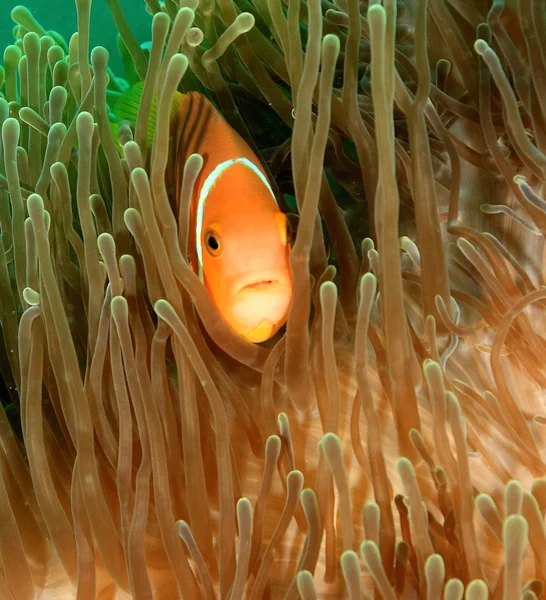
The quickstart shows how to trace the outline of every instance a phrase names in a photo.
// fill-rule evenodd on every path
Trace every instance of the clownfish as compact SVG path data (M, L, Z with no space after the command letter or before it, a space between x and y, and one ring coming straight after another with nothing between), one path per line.
M203 156L203 165L194 186L190 210L190 227L188 239L188 258L190 266L203 282L223 319L240 336L253 343L263 342L271 337L285 324L293 292L289 259L290 253L289 224L285 215L280 209L266 174L257 157L240 135L232 129L208 99L198 92L176 93L170 115L169 165L166 176L166 184L174 197L177 214L184 166L188 157L195 153ZM127 120L134 124L143 87L140 82L127 91L116 102L114 113L118 121ZM153 138L156 108L154 104L149 121L148 144Z

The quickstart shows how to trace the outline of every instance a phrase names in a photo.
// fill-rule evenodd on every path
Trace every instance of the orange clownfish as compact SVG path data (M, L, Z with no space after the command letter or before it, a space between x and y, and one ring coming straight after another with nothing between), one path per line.
M190 229L188 239L188 261L208 290L221 315L236 333L251 342L258 343L269 339L285 324L293 292L289 259L290 249L287 218L279 207L266 175L258 159L248 145L227 123L207 98L196 92L184 94L177 92L171 109L170 162L167 174L167 185L177 197L180 189L185 162L190 155L196 153L203 157L203 166L195 183L190 211ZM119 120L126 119L134 123L142 90L141 82L129 90L117 101L114 112ZM149 125L149 143L156 123L152 116Z

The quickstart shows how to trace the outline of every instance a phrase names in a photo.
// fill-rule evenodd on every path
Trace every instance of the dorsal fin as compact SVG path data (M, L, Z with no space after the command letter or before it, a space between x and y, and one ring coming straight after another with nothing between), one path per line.
M116 101L113 111L117 121L127 120L133 125L136 123L137 115L143 91L144 84L141 80L124 92L120 98ZM157 93L154 92L150 108L150 112L148 121L147 140L148 147L151 147L154 135L156 122L157 106ZM179 92L175 92L170 114L170 122L172 123L179 111L185 95Z

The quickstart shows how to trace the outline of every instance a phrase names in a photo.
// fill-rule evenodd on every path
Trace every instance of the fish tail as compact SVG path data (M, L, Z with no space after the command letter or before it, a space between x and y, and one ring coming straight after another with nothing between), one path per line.
M143 92L144 82L140 81L124 92L116 102L113 109L114 114L118 123L123 120L129 121L132 125L136 125L137 116ZM153 140L157 116L157 93L154 91L150 108L147 132L147 141L148 147L151 147ZM170 112L170 123L173 123L180 111L185 95L177 91L174 96Z
M118 135L118 122L113 122L111 121L109 125L110 125L110 127L111 133L115 143L116 148L121 158L123 158L124 154L123 147L120 145Z

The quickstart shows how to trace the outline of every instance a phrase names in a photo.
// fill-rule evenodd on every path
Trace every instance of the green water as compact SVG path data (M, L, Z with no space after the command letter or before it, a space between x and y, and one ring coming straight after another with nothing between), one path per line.
M12 0L0 0L0 41L2 49L13 41L12 29L14 25L10 15L12 8L19 4L25 5L45 29L58 31L67 41L76 30L77 25L75 4L73 0L30 0L19 2ZM116 46L116 37L117 31L110 13L106 0L93 0L91 10L91 28L90 43L91 47L99 45L104 46L110 52L111 58L110 64L116 73L121 74L121 65ZM151 16L146 12L144 0L119 0L132 31L139 43L147 42L150 38L150 32ZM4 58L0 58L1 64Z

